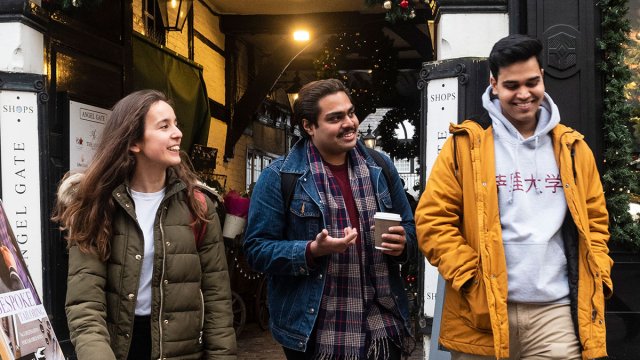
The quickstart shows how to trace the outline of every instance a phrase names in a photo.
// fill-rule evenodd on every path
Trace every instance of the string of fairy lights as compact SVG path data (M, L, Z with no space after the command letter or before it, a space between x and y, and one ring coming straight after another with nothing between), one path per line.
M363 120L368 114L372 113L393 94L390 90L395 88L395 82L397 75L397 53L393 47L393 40L383 34L381 29L372 29L371 31L351 33L342 33L330 37L323 46L319 56L313 61L317 79L338 78L351 90L351 96L356 105L356 115ZM360 72L367 72L370 76L370 81L362 81L355 72L344 71L350 67L349 62L355 59L362 59Z
M241 251L236 252L232 249L227 250L233 262L232 264L228 264L231 268L235 269L236 273L240 274L244 278L248 280L254 280L262 278L265 275L262 273L253 271L247 265L243 264L242 260L238 256L241 255Z

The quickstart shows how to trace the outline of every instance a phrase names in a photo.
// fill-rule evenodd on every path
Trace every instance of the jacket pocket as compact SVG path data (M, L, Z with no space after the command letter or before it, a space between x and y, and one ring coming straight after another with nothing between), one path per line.
M490 332L492 331L486 290L483 281L478 281L476 277L471 285L465 290L461 291L460 315L467 324L469 326L481 332Z
M320 227L322 222L320 209L318 207L306 194L294 194L289 211L291 230L295 231L298 236L302 235L306 238L310 239L314 239L316 235L321 231ZM299 232L304 230L304 235Z
M391 211L393 208L393 204L391 196L389 189L385 189L385 190L381 192L378 196L383 207L384 212L385 211Z

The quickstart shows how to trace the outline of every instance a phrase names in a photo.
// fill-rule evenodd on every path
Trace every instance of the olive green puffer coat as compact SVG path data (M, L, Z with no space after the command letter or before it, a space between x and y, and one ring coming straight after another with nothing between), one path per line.
M209 223L198 250L192 227L192 216L186 204L186 186L169 172L166 193L158 211L154 227L155 256L153 265L151 319L152 359L236 359L236 346L231 307L231 293L221 229L214 203L207 197ZM133 202L124 183L112 192L117 209L113 221L114 226L110 258L104 263L93 255L83 253L74 245L70 250L66 312L71 338L79 360L126 359L132 340L133 321L144 246L142 234L137 222Z

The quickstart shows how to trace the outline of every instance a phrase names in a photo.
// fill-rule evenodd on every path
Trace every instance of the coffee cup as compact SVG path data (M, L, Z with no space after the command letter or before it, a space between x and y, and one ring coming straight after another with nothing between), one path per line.
M375 244L375 248L381 250L390 250L382 246L383 241L382 234L389 233L389 227L395 226L399 226L401 223L401 217L399 214L383 212L376 212L374 216L375 228L374 234Z

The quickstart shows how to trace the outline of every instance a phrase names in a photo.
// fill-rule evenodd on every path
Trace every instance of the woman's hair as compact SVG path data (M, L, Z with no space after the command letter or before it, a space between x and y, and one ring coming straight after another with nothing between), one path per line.
M92 162L80 178L67 174L61 182L59 193L67 195L58 198L52 220L60 222L62 230L67 230L68 247L77 245L81 251L96 254L102 261L106 261L110 254L110 243L113 233L113 217L117 206L112 196L113 189L132 178L136 167L135 158L130 149L135 142L143 139L145 127L145 118L150 108L159 101L170 102L164 94L155 90L140 90L126 96L115 104L103 130L102 137ZM192 194L198 180L184 160L178 165L170 167L178 178L184 182L187 188L187 205L197 221L206 222L206 210Z

